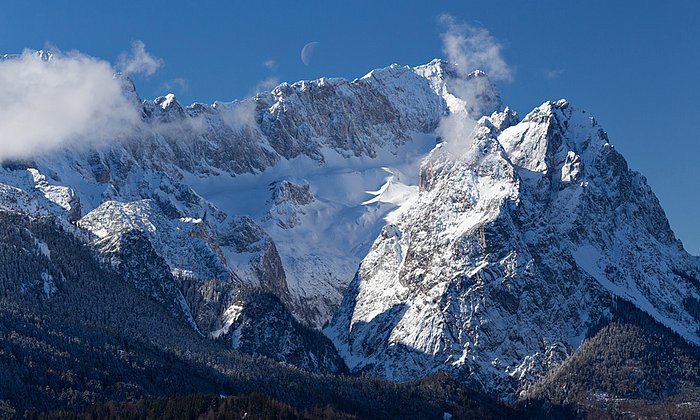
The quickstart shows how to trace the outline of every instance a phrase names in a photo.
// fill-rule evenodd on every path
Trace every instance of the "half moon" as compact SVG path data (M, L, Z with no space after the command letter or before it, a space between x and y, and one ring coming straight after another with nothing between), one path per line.
M315 41L313 41L308 43L302 48L300 56L301 56L301 61L307 66L310 64L312 55L319 42Z

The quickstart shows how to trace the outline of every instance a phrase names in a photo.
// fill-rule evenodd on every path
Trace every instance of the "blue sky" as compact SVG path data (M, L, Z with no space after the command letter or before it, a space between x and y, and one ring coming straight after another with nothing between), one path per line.
M502 45L504 58L514 70L514 81L498 83L505 103L523 115L546 100L564 98L592 113L608 132L612 143L624 154L632 168L643 173L658 196L675 231L691 253L700 255L700 226L696 215L700 207L699 180L700 132L695 123L700 92L700 3L693 1L582 2L576 1L341 1L231 2L162 0L106 2L84 1L48 2L3 0L0 5L0 52L19 52L25 48L55 47L74 50L113 62L137 40L142 40L148 51L164 63L154 75L135 77L141 97L152 98L173 90L182 102L231 100L249 95L266 80L291 81L327 76L358 77L375 68L395 63L415 65L443 56L438 17L445 12L464 22L485 27ZM319 43L307 67L300 59L300 49L311 40Z

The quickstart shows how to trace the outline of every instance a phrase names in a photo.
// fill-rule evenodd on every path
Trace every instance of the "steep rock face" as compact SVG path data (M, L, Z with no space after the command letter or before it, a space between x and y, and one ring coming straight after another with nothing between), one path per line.
M55 215L66 222L75 221L80 215L81 207L79 198L73 189L62 186L51 185L46 181L46 177L31 167L32 163L23 162L5 163L0 169L0 177L3 181L0 185L0 209L17 211L37 216Z
M329 147L352 155L375 157L379 149L388 144L399 145L409 140L409 131L426 132L433 130L443 111L442 99L432 91L426 80L407 67L394 66L371 72L362 78L351 81L323 78L317 81L280 85L268 95L255 97L259 104L256 111L265 106L266 112L257 114L261 130L270 141L270 145L282 156L289 159L303 154L322 160L322 147Z
M293 228L301 223L301 219L306 213L305 207L310 204L315 200L310 190L310 185L306 183L299 185L287 180L285 180L272 186L272 204L270 209L264 217L264 221L271 220L275 220L278 226L285 229L289 229Z
M155 300L163 306L176 318L182 319L196 330L199 330L192 316L190 308L172 276L164 259L155 252L147 236L139 230L130 230L118 236L107 237L98 242L98 246L104 255L108 255L112 261L112 265L123 280L128 282L135 288Z
M580 343L591 325L609 314L613 295L630 301L690 341L698 344L698 321L682 302L697 298L700 289L691 280L698 272L695 258L688 255L673 235L662 209L641 175L629 170L622 156L611 147L604 132L592 118L563 101L546 103L512 126L503 121L516 122L502 112L480 120L465 150L456 154L446 146L438 146L425 161L421 170L421 193L415 202L403 211L397 222L385 227L363 262L330 326L325 331L335 342L352 371L365 371L403 380L439 370L453 370L474 384L512 398L519 387L530 382L565 359Z
M289 84L283 83L268 93L261 93L249 99L227 103L217 102L212 105L197 103L184 108L172 94L143 102L143 112L150 124L139 137L139 141L127 142L124 146L133 161L143 166L160 169L175 177L178 173L213 174L222 172L236 174L264 171L281 160L307 156L319 162L324 162L325 149L334 150L346 156L364 156L375 157L382 148L399 146L410 140L412 132L430 132L435 128L445 109L444 100L432 89L430 82L408 66L393 65L352 81L326 78ZM101 160L109 154L99 153Z
M233 249L237 254L240 265L236 266L236 273L245 280L248 285L258 287L265 291L276 295L289 303L290 299L284 269L273 240L254 220L247 216L243 216L234 219L226 228L220 237L221 244Z
M114 201L106 201L79 220L78 226L92 233L99 241L111 237L119 238L126 232L136 231L140 232L156 245L161 256L166 260L171 271L187 270L188 274L204 279L214 278L225 280L230 276L226 269L218 248L213 248L207 241L207 234L212 235L203 224L201 219L185 218L169 218L155 200L147 199L125 203Z

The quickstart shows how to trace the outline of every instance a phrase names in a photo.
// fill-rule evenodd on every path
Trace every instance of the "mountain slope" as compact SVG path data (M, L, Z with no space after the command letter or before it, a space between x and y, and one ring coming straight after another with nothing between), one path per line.
M36 413L30 410L84 410L96 403L112 406L118 401L131 401L142 398L174 398L185 393L208 393L216 396L261 394L286 403L300 411L329 406L361 418L399 418L408 408L419 418L435 418L445 412L466 413L496 418L516 411L445 377L435 377L399 386L382 379L314 374L259 356L249 356L199 334L153 295L99 260L98 254L55 219L45 217L31 218L16 212L0 211L0 385L0 414L3 418ZM79 413L73 412L65 415L74 419ZM56 418L57 413L48 413L47 418ZM316 340L324 342L316 331Z
M317 328L329 320L357 266L385 221L399 206L413 198L417 191L417 169L423 156L435 146L434 131L447 108L444 76L452 74L448 64L438 60L416 68L393 65L355 80L325 79L280 85L272 91L243 101L184 107L172 95L141 101L131 80L119 76L124 95L140 110L144 122L128 137L94 148L68 148L22 160L2 162L0 208L33 216L54 216L80 239L99 252L101 258L139 290L143 290L169 311L186 320L196 332L215 339L228 332L241 292L253 289L274 294L300 323ZM500 108L500 99L494 89L487 107ZM466 77L482 83L488 80L480 72ZM305 341L299 328L292 339ZM282 348L275 355L287 354Z
M269 293L249 292L240 295L227 313L228 321L223 329L216 333L218 338L230 341L232 347L248 353L259 354L277 360L284 361L312 372L346 373L347 369L335 349L332 342L320 332L301 325L286 311L281 301L274 295Z
M525 390L521 396L525 406L543 406L542 402L583 414L599 417L607 415L619 417L629 413L636 413L642 417L652 417L695 418L700 413L699 386L700 349L690 344L627 301L616 300L610 320L604 320L568 359Z

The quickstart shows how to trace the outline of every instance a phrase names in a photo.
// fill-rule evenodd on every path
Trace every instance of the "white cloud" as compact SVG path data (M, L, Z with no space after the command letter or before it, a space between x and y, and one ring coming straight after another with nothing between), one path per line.
M163 63L161 59L153 56L146 51L145 45L141 40L137 40L132 43L132 50L130 54L121 54L118 59L117 67L123 74L128 75L139 74L152 75L161 67Z
M95 145L127 136L141 123L137 104L123 92L121 79L114 77L115 69L107 62L75 52L53 54L50 60L41 59L35 51L25 50L20 56L0 61L0 159L26 157L62 146Z
M473 131L476 126L476 120L483 115L489 115L499 105L498 92L489 80L513 81L513 71L502 56L502 47L486 29L472 26L456 21L450 14L440 16L439 20L446 30L442 35L443 49L449 63L455 66L456 74L446 80L448 91L458 99L451 102L449 114L442 118L436 132L442 139L445 151L454 158L458 158L471 148ZM486 73L487 77L473 73L476 69Z
M448 14L441 15L439 20L446 30L442 35L443 45L443 51L449 61L457 65L461 72L466 74L474 70L482 70L493 80L513 81L513 70L506 62L502 56L502 46L486 29L457 22L454 17Z

